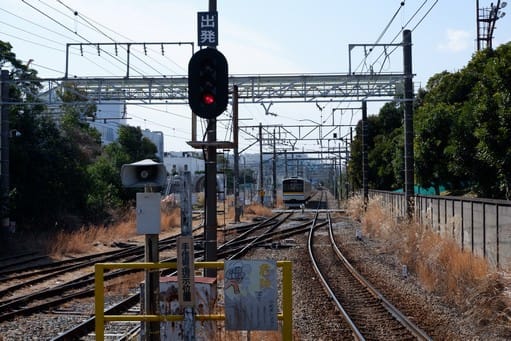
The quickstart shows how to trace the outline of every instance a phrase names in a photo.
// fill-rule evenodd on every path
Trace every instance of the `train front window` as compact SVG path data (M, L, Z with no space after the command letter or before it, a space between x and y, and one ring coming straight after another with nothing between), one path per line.
M287 192L303 192L303 181L299 180L289 180L284 183L283 190Z

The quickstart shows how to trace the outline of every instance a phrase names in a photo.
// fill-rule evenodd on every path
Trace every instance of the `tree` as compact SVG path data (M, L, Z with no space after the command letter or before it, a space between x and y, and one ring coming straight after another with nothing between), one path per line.
M443 72L432 77L428 82L427 91L422 93L416 121L416 161L419 180L425 184L440 183L450 183L453 189L471 189L480 196L492 198L511 198L511 149L509 143L511 137L511 43L507 43L494 50L488 49L478 52L464 68L454 73Z
M122 126L119 129L119 137L118 142L114 142L104 147L102 154L95 163L88 167L88 173L93 184L88 196L88 203L96 219L103 219L108 217L108 213L116 210L126 205L134 199L136 191L131 189L125 189L122 185L120 176L120 172L122 165L131 163L146 159L155 159L155 155L157 148L151 141L143 136L140 127Z
M139 161L145 159L156 159L157 147L149 139L143 136L142 132L140 127L124 126L119 127L119 136L118 140L123 149L129 156L131 162Z
M380 110L378 115L368 117L368 131L367 135L368 153L368 185L372 188L386 190L401 188L403 183L402 167L403 163L402 158L403 152L403 137L402 124L403 112L401 108L394 103L386 103ZM362 121L359 121L356 128L356 134L354 139L351 144L351 152L350 159L348 166L349 181L354 188L360 188L362 185Z
M472 89L472 96L475 100L473 112L477 119L477 125L474 131L474 135L478 142L476 148L476 158L483 165L479 185L476 190L486 197L511 199L511 147L509 142L511 137L511 43L500 47L492 53L488 53L486 62L483 71L483 75Z
M86 96L72 83L65 84L65 91L58 93L63 103L59 111L49 113L44 104L38 99L40 86L36 71L29 68L16 58L8 43L0 42L0 67L11 67L10 77L16 82L9 90L9 95L12 101L23 104L11 107L9 119L11 128L22 134L10 139L11 157L10 162L11 186L10 199L11 207L10 218L16 221L21 229L36 228L43 231L58 226L59 228L76 227L86 222L95 222L108 218L113 211L132 199L133 195L122 188L119 174L122 164L155 157L156 147L151 141L143 137L140 128L124 127L120 128L121 142L101 149L100 133L85 122L86 118L94 115L96 108L88 102Z
M416 140L414 148L416 177L420 185L424 187L434 187L436 195L440 195L440 186L449 183L457 183L449 170L451 158L448 152L449 137L453 126L454 120L453 116L455 111L452 105L441 103L436 105L432 104L425 104L417 110L415 129Z

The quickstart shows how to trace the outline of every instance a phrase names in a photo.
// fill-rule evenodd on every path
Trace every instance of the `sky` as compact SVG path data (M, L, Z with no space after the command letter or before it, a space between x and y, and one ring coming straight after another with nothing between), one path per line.
M347 73L349 69L349 44L396 43L401 42L403 28L412 30L412 57L415 88L426 85L427 80L436 73L444 71L455 72L468 63L476 49L476 1L458 0L317 0L313 1L297 0L216 0L219 17L219 50L227 57L230 75L293 74L319 73L324 74ZM208 0L2 0L0 7L0 40L10 42L18 59L29 62L42 78L64 77L66 65L66 44L84 42L173 42L165 47L163 56L159 45L149 46L147 53L137 46L132 53L133 76L163 75L184 76L192 53L191 43L197 51L197 11L208 11ZM188 106L166 105L127 105L128 124L165 133L165 151L193 150L185 143L191 139L191 112ZM275 125L295 125L330 120L334 108L338 108L341 103L329 103L320 108L313 104L274 104L270 110L276 115L265 115L265 110L260 104L240 105L240 126ZM98 53L94 47L73 45L70 49L68 72L71 77L123 77L127 71L114 57L114 46L109 53ZM366 73L368 64L381 71L402 71L402 50L395 51L387 58L376 58L385 52L376 50L365 60L363 48L352 49L352 70ZM497 20L493 47L511 41L511 15ZM232 140L229 129L224 128L228 118L225 114L218 117L218 140ZM336 124L356 124L362 114L354 110L351 114L336 118ZM240 134L240 151L254 143L249 136ZM383 102L374 102L369 105L369 114L376 114ZM317 142L303 142L302 150L317 150ZM490 7L491 0L480 0L480 7ZM342 103L347 106L360 107L359 103ZM198 129L205 129L201 121Z

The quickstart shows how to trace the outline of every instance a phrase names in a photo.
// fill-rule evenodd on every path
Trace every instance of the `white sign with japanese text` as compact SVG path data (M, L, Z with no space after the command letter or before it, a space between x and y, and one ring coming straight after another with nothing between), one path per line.
M177 258L178 292L179 302L182 307L193 307L195 301L194 278L194 257L193 236L181 236L177 238L177 251L178 253Z
M216 47L218 44L218 12L198 12L198 45L201 46Z

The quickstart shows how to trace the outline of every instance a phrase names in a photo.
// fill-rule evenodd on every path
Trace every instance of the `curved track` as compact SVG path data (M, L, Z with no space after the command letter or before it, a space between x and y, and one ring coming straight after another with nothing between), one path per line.
M310 256L315 270L329 296L350 327L352 336L360 340L430 340L430 337L411 322L389 302L366 280L351 266L336 245L333 236L332 226L329 213L325 213L328 224L328 230L318 228L317 222L319 213L316 213L315 223L311 227L308 244Z
M327 281L335 278L334 282L341 283L338 276L345 277L347 282L342 282L341 287L349 288L342 299L338 288L332 284L331 288L327 289L329 297L334 301L340 301L343 307L338 309L345 315L348 322L337 330L340 339L351 338L355 335L358 339L428 339L427 335L411 333L396 321L407 320L397 312L389 314L381 303L387 301L380 294L364 289L355 289L356 283L361 283L360 279L346 279L352 276L349 270L341 276L338 265L347 261L334 260L337 256L334 247L325 247L334 244L331 229L330 215L324 210L319 210L325 206L317 205L318 211L313 221L307 220L289 227L281 225L297 211L280 213L262 222L246 225L224 230L229 240L218 247L218 259L241 258L254 247L271 247L286 238L309 231L310 254L317 258L317 271L322 273ZM91 259L84 257L65 264L59 264L59 270L51 269L50 274L45 275L38 270L26 268L23 275L19 277L11 273L4 273L3 283L15 283L21 287L31 281L45 281L40 277L55 275L57 271L82 267L83 276L78 279L74 279L53 288L34 292L26 296L21 294L15 299L8 298L9 290L4 292L0 302L1 311L0 320L9 320L21 315L33 315L61 310L62 303L73 301L78 297L93 297L94 284L91 279L90 264L98 262L111 262L112 256L117 262L142 260L144 248L139 249L142 253L130 253L135 247L128 247L113 254L96 255ZM89 311L81 314L82 318L64 332L60 331L52 340L92 339L95 321ZM140 293L125 296L108 304L109 308L106 314L123 314L130 310L136 310L140 301ZM123 326L107 323L105 333L126 334L135 334L141 323L132 323ZM161 240L160 248L175 248L175 236L167 240ZM122 271L113 271L105 274L106 279L124 275ZM195 257L197 261L202 259L202 250L197 250ZM318 193L318 201L324 200L325 194ZM176 258L160 260L164 262L174 262ZM327 229L322 227L329 224L330 237L327 233ZM169 275L171 271L163 271L161 275ZM356 301L360 301L361 308L356 308ZM79 288L71 291L72 286ZM25 306L29 301L31 306ZM14 292L19 289L11 288Z

